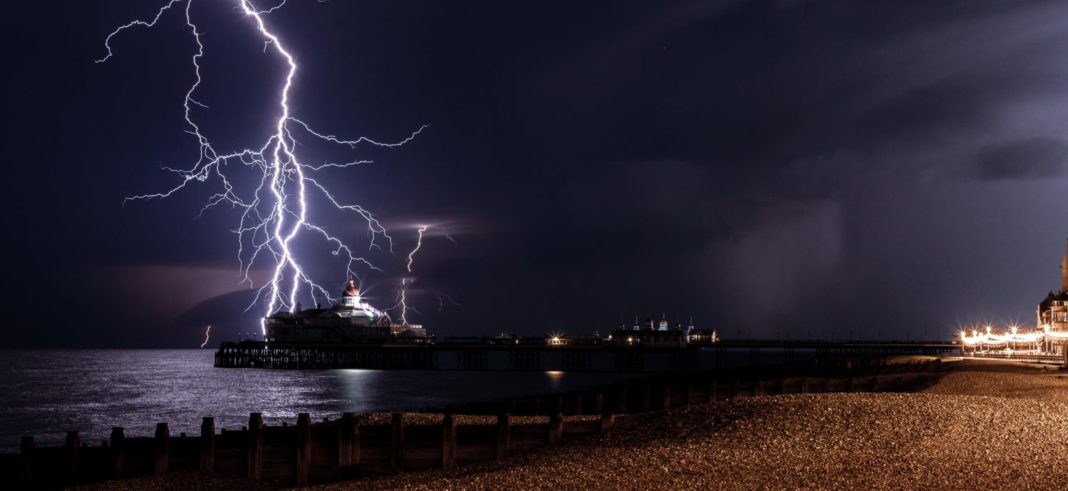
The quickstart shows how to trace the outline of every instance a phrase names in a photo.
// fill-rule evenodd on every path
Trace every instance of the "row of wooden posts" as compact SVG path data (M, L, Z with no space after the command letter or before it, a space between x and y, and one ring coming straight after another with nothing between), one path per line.
M171 436L167 423L158 423L154 438L130 438L116 426L109 440L98 446L83 445L78 432L69 432L62 448L35 448L34 437L23 437L16 467L20 482L60 485L149 474L162 474L176 470L195 470L247 477L254 480L280 480L305 484L385 472L432 468L446 468L493 459L558 443L562 438L605 431L613 427L617 414L636 414L696 403L765 394L846 391L904 390L931 379L929 370L915 373L835 379L819 378L794 378L765 381L723 383L693 379L682 384L668 380L637 382L624 386L566 394L555 394L448 409L434 416L434 424L425 424L430 415L414 415L425 420L410 424L405 413L392 413L388 425L371 423L366 416L348 413L337 419L314 423L306 412L298 415L296 426L266 426L260 413L251 413L247 428L217 433L214 417L203 418L199 437ZM458 414L487 414L494 410L495 416L459 416L479 422L459 424ZM521 415L549 416L532 422L512 420ZM565 420L565 414L591 416Z

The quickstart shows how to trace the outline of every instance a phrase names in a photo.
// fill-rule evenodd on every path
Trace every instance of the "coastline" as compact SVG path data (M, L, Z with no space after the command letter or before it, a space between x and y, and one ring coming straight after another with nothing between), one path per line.
M892 489L911 488L1061 488L1068 478L1068 374L1045 367L1016 363L967 360L947 362L948 371L937 384L917 393L837 393L759 396L690 406L634 417L619 417L612 432L489 463L455 469L414 472L312 487L320 490L367 489L578 489L673 489L706 488L744 489L849 488ZM271 489L283 486L190 473L103 483L82 489Z

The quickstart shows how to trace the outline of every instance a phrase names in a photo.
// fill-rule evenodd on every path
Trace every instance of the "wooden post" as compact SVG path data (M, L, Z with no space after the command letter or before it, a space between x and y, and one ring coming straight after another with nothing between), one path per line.
M405 431L403 413L392 413L391 422L390 466L390 470L397 471L402 470L404 465L404 435Z
M154 468L155 474L163 474L167 472L169 467L169 429L167 423L163 422L157 424L155 434L155 457Z
M563 429L563 423L562 414L558 411L550 415L548 427L548 444L554 444L560 441Z
M353 443L352 450L351 465L361 465L361 445L360 426L365 420L365 416L361 415L354 418L353 433Z
M687 405L692 404L696 401L695 392L695 380L688 380L686 384L684 393L683 394L684 399L682 404Z
M341 467L348 467L353 465L353 447L359 444L357 437L355 417L354 413L344 413L338 423L338 465Z
M209 473L214 471L215 452L215 421L213 417L205 417L202 419L201 432L200 467L200 471Z
M598 390L594 392L594 414L602 413L605 411L604 404L604 400L603 391Z
M79 461L80 436L78 431L70 431L66 433L65 443L63 449L64 460L63 473L66 482L71 483L75 482L78 474Z
M456 437L456 423L455 416L450 412L446 412L443 417L442 444L442 469L451 469L455 467L456 459L456 448L457 444Z
M573 415L582 415L582 400L583 392L576 392L572 394L573 404Z
M510 413L506 412L502 412L498 414L497 421L497 438L495 455L498 460L506 456L510 448Z
M669 383L665 384L662 390L663 394L661 403L661 409L666 410L671 408L672 402L672 388Z
M110 445L113 456L113 476L116 478L122 478L125 474L125 442L124 429L121 427L113 427L110 437Z
M248 426L247 457L247 476L250 480L257 481L262 480L263 468L264 440L263 419L261 413L255 412L250 414Z
M35 445L33 436L23 436L21 440L20 449L20 479L23 483L27 483L33 481L33 456Z
M628 406L627 401L628 393L626 388L619 388L616 393L616 413L622 414L626 414L628 411Z
M297 423L296 431L297 435L296 462L296 470L297 484L301 486L306 485L309 481L312 451L311 421L308 413L299 413Z
M804 394L810 392L808 381L806 378L802 377L799 382L799 393Z
M603 412L600 419L600 425L599 430L602 432L608 431L610 429L614 426L614 414L607 412Z

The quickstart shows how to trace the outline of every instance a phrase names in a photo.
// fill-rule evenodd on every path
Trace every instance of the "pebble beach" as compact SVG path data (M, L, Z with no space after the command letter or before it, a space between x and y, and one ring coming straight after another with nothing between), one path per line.
M1064 489L1068 484L1068 374L1050 368L1011 362L947 361L948 372L934 385L918 393L837 393L759 396L692 406L638 416L619 417L613 431L497 462L446 471L424 471L318 486L322 490L377 489L445 490L452 489ZM272 486L192 473L99 484L90 489L268 489Z

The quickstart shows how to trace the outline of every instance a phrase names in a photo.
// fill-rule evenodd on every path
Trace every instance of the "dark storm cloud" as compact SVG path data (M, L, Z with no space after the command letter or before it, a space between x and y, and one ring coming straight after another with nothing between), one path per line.
M622 316L694 313L698 322L737 335L943 335L971 316L1018 319L1055 280L1068 206L1064 130L1068 125L1068 6L1060 2L872 2L830 1L533 3L477 2L461 8L436 2L292 2L271 18L302 60L294 98L299 114L335 133L390 138L432 123L410 146L370 154L374 164L328 175L342 198L368 207L394 230L394 250L366 251L384 271L365 270L369 290L385 300L404 272L405 254L414 243L414 224L434 225L416 264L423 322L440 334L603 330ZM107 66L93 66L101 36L145 9L139 2L90 8L47 35L31 26L55 25L53 11L24 3L4 18L23 19L12 79L11 121L19 121L11 162L32 162L52 177L47 194L29 186L41 173L19 166L9 168L16 230L49 230L20 238L26 262L9 267L28 282L24 292L45 291L71 271L70 287L84 292L88 324L129 326L101 336L78 331L71 338L120 344L143 332L187 324L191 343L204 321L247 322L227 314L242 298L229 283L236 266L229 208L192 220L212 188L200 188L171 200L121 206L121 197L173 184L157 167L185 161L197 149L182 137L180 98L191 79L183 23L123 41L123 55ZM203 113L232 145L263 132L261 101L274 87L276 68L230 9L202 5L213 19L205 40L230 47L212 51L206 65L220 85L203 88L212 108ZM365 246L365 227L347 216L323 216L329 227ZM315 270L329 286L341 280L326 248ZM465 307L438 313L433 291L449 293ZM43 296L28 293L14 302L44 308ZM127 271L104 282L89 271ZM172 299L164 285L184 291ZM235 55L254 51L253 63Z
M1002 144L986 146L982 148L976 158L974 170L977 178L990 180L1011 179L1032 179L1062 177L1068 170L1068 145L1061 139L1045 137L1035 137Z

